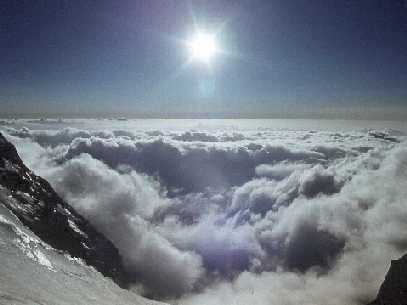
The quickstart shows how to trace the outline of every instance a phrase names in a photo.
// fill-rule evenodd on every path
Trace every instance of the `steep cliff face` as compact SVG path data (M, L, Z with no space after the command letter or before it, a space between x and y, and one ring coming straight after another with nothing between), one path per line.
M0 202L17 216L20 221L46 243L56 249L68 252L71 256L83 259L87 264L92 266L104 275L111 278L122 287L126 285L127 279L118 250L110 241L97 231L81 216L71 207L58 196L49 183L29 170L21 160L14 146L0 134Z
M377 296L375 300L368 305L403 305L407 304L407 254L397 260L392 260L390 268L380 288Z

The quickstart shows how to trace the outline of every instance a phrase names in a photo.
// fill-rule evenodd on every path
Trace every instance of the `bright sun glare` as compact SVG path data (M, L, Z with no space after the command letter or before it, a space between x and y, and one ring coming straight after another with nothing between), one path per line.
M193 60L203 61L204 62L209 63L210 61L217 52L218 48L215 35L210 33L198 32L187 42L187 45L190 53Z

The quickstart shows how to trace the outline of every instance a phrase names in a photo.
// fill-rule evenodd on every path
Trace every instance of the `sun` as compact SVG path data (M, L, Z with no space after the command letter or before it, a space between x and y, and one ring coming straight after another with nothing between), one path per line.
M215 35L210 33L204 32L197 32L191 39L187 41L187 46L192 60L202 62L209 63L212 59L218 52L218 46Z

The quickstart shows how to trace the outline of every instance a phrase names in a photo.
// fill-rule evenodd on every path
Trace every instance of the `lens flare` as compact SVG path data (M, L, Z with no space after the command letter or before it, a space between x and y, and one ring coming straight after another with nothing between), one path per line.
M195 60L204 62L208 63L214 56L218 52L218 48L216 38L214 34L207 33L203 32L197 32L187 43L187 45L192 59Z

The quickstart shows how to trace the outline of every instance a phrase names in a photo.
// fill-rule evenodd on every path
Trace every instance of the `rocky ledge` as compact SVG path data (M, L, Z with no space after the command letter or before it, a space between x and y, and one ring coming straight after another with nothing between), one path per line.
M397 260L393 260L390 267L385 279L380 288L377 296L375 300L368 305L403 305L407 304L407 254Z
M108 239L94 229L89 222L76 212L72 207L59 197L47 181L36 175L26 167L20 158L15 147L0 133L0 202L14 213L19 219L26 226L45 242L56 249L67 252L72 256L80 258L106 276L111 278L122 287L127 287L127 276L123 267L121 258L117 249Z

